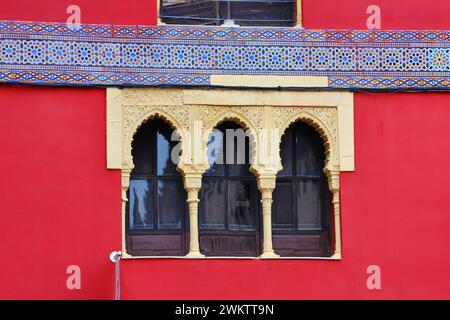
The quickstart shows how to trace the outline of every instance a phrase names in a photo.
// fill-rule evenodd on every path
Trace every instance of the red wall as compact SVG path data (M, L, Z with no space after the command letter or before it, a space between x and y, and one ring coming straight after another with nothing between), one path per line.
M338 0L303 0L303 23L306 28L323 29L327 28L332 29L367 29L366 21L369 15L366 12L369 5L378 5L381 10L381 17L382 29L423 29L427 30L440 29L450 29L450 21L447 14L450 10L450 1L446 0L430 0L426 1L420 0Z
M303 20L305 28L358 29L366 29L366 21L368 16L365 11L369 5L377 5L381 7L382 29L450 29L450 21L446 13L450 11L450 2L446 0L429 0L425 2L421 0L316 0L303 0ZM73 4L80 6L82 23L133 24L154 25L156 21L156 0L74 0L19 0L17 1L3 1L0 12L0 20L45 21L63 22L67 20L66 8Z
M106 263L106 258L110 251L120 246L120 209L121 203L120 172L106 170L105 129L105 91L101 89L74 89L14 86L15 87L0 87L0 161L3 170L0 186L2 208L0 212L0 240L2 244L2 254L0 260L0 298L106 298L113 289L113 275L110 264ZM73 264L80 265L82 273L82 291L69 291L66 287L66 267Z
M122 298L221 298L291 298L450 298L450 259L448 247L450 240L450 204L448 200L450 142L449 135L450 97L449 93L430 93L374 94L356 93L355 98L355 128L356 172L342 174L342 225L344 257L342 261L176 260L130 260L122 262ZM0 239L3 251L0 260L0 298L88 298L109 299L114 297L114 268L107 258L108 252L120 249L120 172L106 170L105 139L105 89L0 86L0 165L3 170L0 186L2 209L0 213ZM443 0L428 1L426 6L419 0L399 1L386 0L373 2L382 6L383 28L412 28L421 29L448 28L445 12L449 9L450 3ZM304 0L304 21L308 28L364 28L366 0L326 1ZM154 24L155 18L152 1L86 1L77 1L82 9L82 23ZM66 21L65 8L72 1L22 1L3 3L0 19L51 21ZM373 264L380 265L382 274L382 290L372 292L366 288L366 267ZM81 266L82 290L67 290L65 269L72 264Z
M344 259L340 261L239 261L219 260L197 261L175 260L135 260L122 262L123 298L129 298L450 298L450 282L448 246L450 242L450 210L447 187L450 183L450 176L447 172L450 147L448 120L450 97L447 93L371 94L357 93L355 99L356 172L342 174L342 218ZM0 232L3 249L0 265L0 298L113 298L113 266L107 259L107 253L120 248L120 173L105 169L105 95L102 89L34 88L32 87L0 87L0 156L3 172L0 187L3 209L0 218ZM382 273L382 291L371 291L366 288L366 267L371 264L380 265ZM71 291L66 288L66 267L71 264L80 265L82 272L82 289Z
M1 4L0 16L0 20L36 21L55 22L66 22L69 16L66 12L68 6L73 5L78 5L81 10L81 23L108 24L152 25L156 24L156 1L150 0L38 0L26 0L8 1L4 0Z

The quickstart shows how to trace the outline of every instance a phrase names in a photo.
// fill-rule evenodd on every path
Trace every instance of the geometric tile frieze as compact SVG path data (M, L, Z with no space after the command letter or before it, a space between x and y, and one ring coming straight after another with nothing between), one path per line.
M328 76L330 89L449 89L450 59L450 31L365 31L343 30L308 30L293 28L233 28L197 26L136 26L82 25L77 28L61 23L49 23L0 21L0 82L59 85L89 85L153 86L162 85L209 86L209 76L215 74Z

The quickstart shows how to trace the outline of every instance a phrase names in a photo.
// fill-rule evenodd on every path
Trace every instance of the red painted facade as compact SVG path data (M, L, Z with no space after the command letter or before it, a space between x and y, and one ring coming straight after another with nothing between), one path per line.
M356 171L341 174L341 195L343 259L339 261L288 260L278 261L256 260L127 260L122 262L122 299L316 299L341 298L386 299L450 298L450 258L448 251L450 240L450 204L448 199L450 143L449 137L450 93L355 93L355 145ZM107 258L109 252L120 249L121 207L120 172L106 170L105 88L70 88L15 86L0 86L0 161L3 171L0 187L2 206L0 217L0 238L3 250L0 262L0 299L47 299L112 299L114 295L114 267ZM384 29L450 29L445 12L450 10L450 3L443 0L430 0L426 6L419 0L391 1L385 0L376 2L382 9ZM342 28L365 29L366 6L373 3L365 0L325 1L303 0L304 24L307 28ZM80 1L83 23L154 24L156 4L149 0L117 1ZM46 21L66 21L65 9L72 1L22 1L7 2L0 12L0 19ZM368 290L366 286L366 267L373 264L382 267L382 290ZM82 290L68 290L66 286L66 267L73 264L81 266Z

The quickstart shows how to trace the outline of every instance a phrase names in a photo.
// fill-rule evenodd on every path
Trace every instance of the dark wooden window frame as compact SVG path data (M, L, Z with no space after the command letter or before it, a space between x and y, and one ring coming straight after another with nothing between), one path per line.
M301 175L297 174L297 145L295 141L295 135L297 134L298 126L308 126L306 123L298 122L289 127L286 131L285 134L291 134L291 175L277 176L276 186L283 184L289 184L291 188L292 202L292 228L277 228L274 224L276 211L273 209L272 221L273 244L275 252L282 256L295 257L305 256L328 257L332 255L332 236L331 232L332 228L332 208L331 195L328 186L327 178L323 172L319 175ZM296 210L298 202L297 189L298 183L304 181L320 181L320 192L321 212L320 216L321 222L321 229L298 229L298 215ZM314 129L309 127L311 131L316 135L317 143L321 144L319 149L323 156L323 162L325 159L325 150L322 140ZM279 200L274 191L273 208L274 208ZM287 136L283 135L282 139Z
M262 245L262 233L261 218L260 193L257 188L256 177L251 173L247 175L234 176L229 174L230 169L230 165L224 165L224 174L220 175L204 174L202 178L202 184L206 181L225 181L225 229L210 229L202 228L199 221L199 232L200 248L201 252L207 256L242 256L255 257L261 255ZM243 181L252 183L252 193L250 201L251 209L255 219L255 226L254 230L241 230L229 229L228 184L231 181ZM209 248L207 244L212 242L232 240L235 243L241 239L245 240L248 237L254 237L254 248L237 248L231 244L229 250L212 252ZM215 128L222 128L230 126L233 130L241 127L231 121L225 121ZM200 199L199 216L208 213L203 211L202 205L205 199L200 189ZM246 160L250 155L249 138L247 136L246 141ZM226 148L224 149L223 159L227 159ZM224 145L226 142L226 135L224 132Z
M176 201L182 201L184 210L181 213L181 228L175 229L158 229L159 203L159 198L157 194L159 181L174 181L183 183L182 177L178 172L175 174L158 174L157 169L157 137L156 132L163 124L166 128L171 127L161 119L152 119L137 130L145 129L144 126L155 123L156 125L150 129L152 141L149 156L151 160L151 174L143 174L131 172L130 181L135 180L152 181L153 187L153 192L152 196L155 210L153 214L153 229L130 229L130 218L129 201L127 201L125 222L126 224L126 238L127 252L132 255L141 256L183 256L187 254L189 245L188 240L189 240L188 211L186 200L186 194L183 187L182 197ZM129 189L126 197L130 200Z

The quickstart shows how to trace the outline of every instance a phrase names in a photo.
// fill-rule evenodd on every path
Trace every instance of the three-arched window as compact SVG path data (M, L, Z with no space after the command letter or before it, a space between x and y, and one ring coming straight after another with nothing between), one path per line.
M210 167L203 175L199 198L199 233L200 251L207 256L257 256L261 254L263 237L261 217L260 193L257 188L256 178L250 171L250 141L240 126L229 120L218 125L209 137L207 152ZM166 255L181 256L187 253L189 232L186 199L182 177L176 170L176 165L172 160L177 141L171 141L172 128L161 119L154 119L144 123L138 130L132 142L132 154L135 167L131 173L128 195L126 226L126 238L127 252L133 255L162 256ZM299 122L288 128L283 136L280 147L283 170L278 173L272 209L272 224L274 251L282 256L331 256L331 201L326 178L323 172L325 152L321 138L309 125Z

